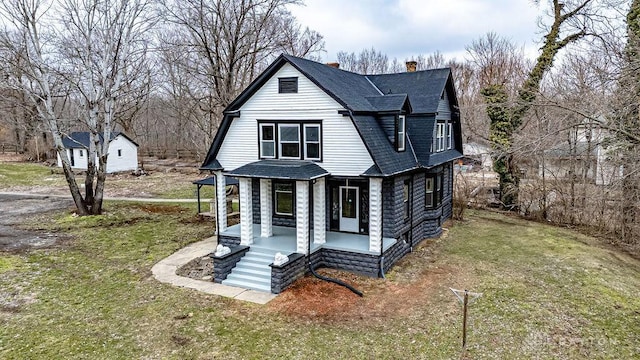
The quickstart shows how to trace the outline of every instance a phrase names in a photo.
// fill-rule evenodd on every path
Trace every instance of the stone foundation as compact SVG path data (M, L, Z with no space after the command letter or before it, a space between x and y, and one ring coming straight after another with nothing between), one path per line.
M287 263L280 265L271 264L271 293L278 294L291 285L296 280L304 275L306 271L306 258L303 254L297 253L293 253L288 256L289 260Z
M249 246L238 245L236 246L229 246L231 249L231 253L219 257L212 254L210 255L213 260L213 265L214 271L213 282L220 283L225 280L237 263L246 253L249 249Z

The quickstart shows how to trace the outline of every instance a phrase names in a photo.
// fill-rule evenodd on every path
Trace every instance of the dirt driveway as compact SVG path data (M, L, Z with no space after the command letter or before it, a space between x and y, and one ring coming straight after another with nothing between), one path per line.
M44 233L24 230L19 228L22 223L31 216L69 207L73 205L72 201L68 199L52 197L16 195L6 195L0 194L0 251L16 251L25 250L31 248L45 247L53 245L57 242L59 234Z

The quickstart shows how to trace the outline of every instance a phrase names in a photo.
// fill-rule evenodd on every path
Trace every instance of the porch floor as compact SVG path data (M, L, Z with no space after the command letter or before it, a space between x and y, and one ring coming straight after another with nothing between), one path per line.
M313 230L310 231L311 251L312 253L321 248L339 250L366 254L379 255L379 253L369 251L369 236L365 235L349 233L329 231L326 232L326 243L322 244L317 244L313 243ZM260 237L260 224L253 224L254 242L251 246L261 248L279 251L286 255L292 253L296 252L296 228L292 227L272 226L272 237ZM236 237L240 237L240 223L227 228L221 235ZM383 252L396 243L396 239L390 238L383 238Z

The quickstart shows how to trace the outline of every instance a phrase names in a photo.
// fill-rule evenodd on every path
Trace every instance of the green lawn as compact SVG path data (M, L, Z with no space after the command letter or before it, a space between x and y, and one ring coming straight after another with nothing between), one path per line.
M65 184L64 176L56 174L52 174L52 169L41 164L27 163L0 163L0 189L12 186L23 186L46 185L57 186Z
M597 246L596 240L570 231L486 212L469 212L468 221L455 223L445 238L420 247L398 264L385 280L352 277L355 285L365 291L364 299L353 297L349 306L362 312L347 309L338 317L318 315L297 316L282 310L283 299L295 304L304 300L282 296L264 307L158 283L150 276L151 265L187 244L212 234L212 223L196 221L192 206L165 205L143 205L107 202L105 216L78 218L65 213L32 221L30 226L67 233L72 236L59 247L20 254L0 254L0 359L127 359L150 358L187 359L261 359L265 358L346 359L459 359L461 309L447 287L466 288L485 294L470 307L470 329L467 359L626 359L636 357L640 349L640 299L640 263L623 254ZM328 306L333 299L318 292L317 297L326 299Z

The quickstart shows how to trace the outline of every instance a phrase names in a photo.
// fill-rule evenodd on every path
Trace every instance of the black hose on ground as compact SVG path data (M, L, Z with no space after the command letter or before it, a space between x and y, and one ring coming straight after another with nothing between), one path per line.
M331 282L336 284L347 288L354 293L361 297L363 297L363 293L356 289L350 285L337 279L335 279L323 276L316 273L312 266L310 261L309 260L308 265L309 269L313 276L314 276L319 279L326 281Z

